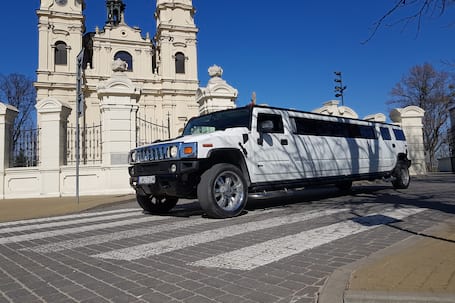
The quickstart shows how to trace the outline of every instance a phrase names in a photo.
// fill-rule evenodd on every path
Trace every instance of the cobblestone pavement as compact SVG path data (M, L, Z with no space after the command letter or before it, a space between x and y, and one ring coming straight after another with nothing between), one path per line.
M355 186L352 193L343 196L334 189L314 189L295 196L250 201L247 211L240 217L224 220L216 220L205 218L197 203L189 201L179 205L167 216L155 216L144 214L132 202L74 215L4 223L0 223L0 302L196 302L315 302L322 286L333 271L420 232L450 217L454 212L454 177L450 175L439 175L414 180L409 189L396 191L387 183L374 183Z

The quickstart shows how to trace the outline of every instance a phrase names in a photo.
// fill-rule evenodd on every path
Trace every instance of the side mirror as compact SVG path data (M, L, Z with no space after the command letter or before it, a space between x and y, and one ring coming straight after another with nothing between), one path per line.
M261 122L260 127L260 132L265 132L265 133L273 131L274 127L273 121L269 120L264 120L266 121Z
M273 131L274 127L273 121L269 120L265 120L265 121L260 122L259 129L259 138L257 139L257 143L260 145L264 144L263 143L263 135L264 133L268 133Z

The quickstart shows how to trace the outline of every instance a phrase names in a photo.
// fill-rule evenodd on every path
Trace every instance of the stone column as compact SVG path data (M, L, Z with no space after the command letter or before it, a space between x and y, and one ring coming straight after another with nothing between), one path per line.
M38 102L36 105L38 116L38 124L40 128L39 133L39 164L41 175L41 194L48 196L60 196L60 166L64 164L65 159L66 131L67 118L71 112L71 106L54 98L47 98Z
M132 81L128 78L124 72L126 68L125 62L118 59L113 65L114 73L112 77L98 86L97 90L100 100L100 104L102 127L102 160L103 166L124 165L128 165L128 154L130 150L136 146L136 117L138 109L137 103L140 95L140 90L133 85Z
M9 158L11 142L10 138L11 134L11 130L15 119L19 111L13 106L5 104L0 102L0 199L4 199L5 187L5 169L9 167Z
M136 146L136 119L138 108L138 102L140 95L140 91L126 75L126 63L118 58L112 65L113 73L112 77L98 86L97 90L100 101L100 105L102 128L102 162L105 178L105 192L110 193L133 191L129 185L128 164L128 155L130 150Z
M403 108L398 108L391 110L390 117L393 122L400 125L405 133L408 146L408 156L412 163L410 169L410 173L413 175L420 175L426 173L425 156L425 152L423 138L423 125L422 121L424 116L425 111L419 107L415 106L410 106Z

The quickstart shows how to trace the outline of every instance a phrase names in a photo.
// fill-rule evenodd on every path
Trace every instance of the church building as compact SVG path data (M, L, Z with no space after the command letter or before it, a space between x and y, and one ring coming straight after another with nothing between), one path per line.
M123 0L106 0L106 19L104 28L86 29L84 12L85 6L91 3L83 0L41 0L40 8L37 12L39 36L39 61L35 86L37 91L37 101L51 97L68 104L73 109L68 119L70 126L76 119L76 85L77 69L76 58L81 50L85 48L83 64L83 86L84 103L81 122L84 126L101 125L99 87L113 75L112 64L117 58L127 63L125 74L132 82L137 91L137 126L146 123L150 130L149 135L140 144L153 140L177 136L191 117L207 112L207 102L213 102L213 96L199 94L197 40L198 29L194 20L195 11L191 0L157 0L154 16L156 21L156 33L152 38L149 33L144 34L139 28L130 26L125 23L126 5ZM237 91L225 83L219 90L223 90L222 99L215 109L234 107Z

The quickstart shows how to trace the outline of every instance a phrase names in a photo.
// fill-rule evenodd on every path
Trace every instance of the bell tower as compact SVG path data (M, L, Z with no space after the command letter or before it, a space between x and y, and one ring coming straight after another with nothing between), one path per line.
M155 39L156 43L156 47L158 75L162 86L161 92L162 96L162 114L167 116L170 124L175 128L171 130L170 137L174 137L180 134L180 132L189 118L199 115L199 109L196 99L196 93L199 86L197 64L197 35L198 29L195 24L194 19L195 10L192 4L192 0L157 0L155 16L157 29Z
M82 48L82 36L85 30L85 20L83 15L83 11L85 7L85 0L41 0L39 10L37 10L38 22L39 41L37 79L35 86L37 90L37 99L40 100L44 98L52 96L62 101L70 103L74 102L76 75L76 57Z
M106 24L108 24L112 26L115 26L121 23L124 23L124 13L126 6L122 1L123 0L108 0L106 1L107 11L107 19Z
M175 80L198 81L197 70L197 34L198 30L195 24L194 19L195 10L192 4L192 0L157 0L155 16L157 29L155 37L159 54L159 59L160 73L164 80L171 79Z

